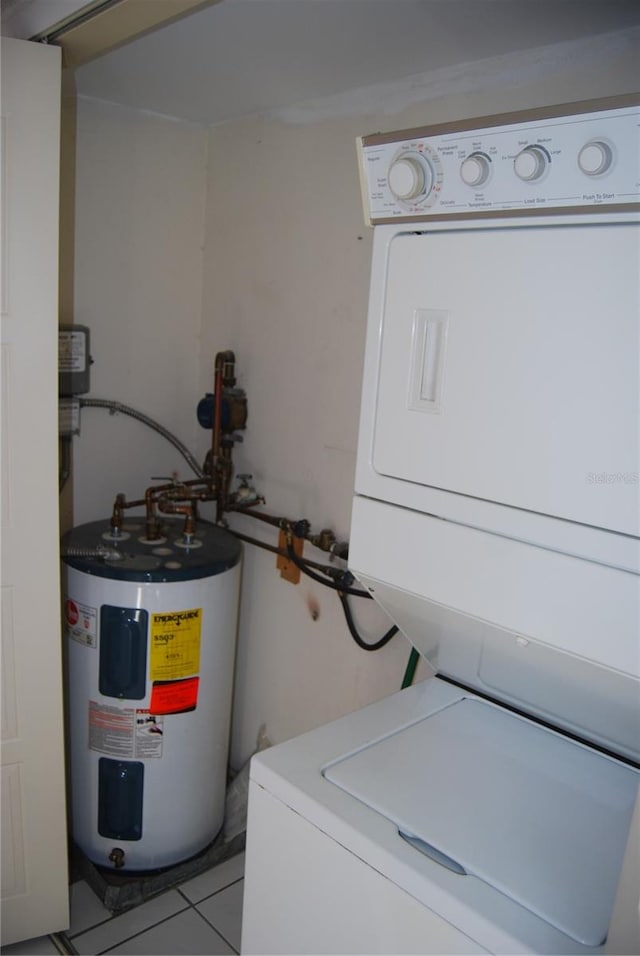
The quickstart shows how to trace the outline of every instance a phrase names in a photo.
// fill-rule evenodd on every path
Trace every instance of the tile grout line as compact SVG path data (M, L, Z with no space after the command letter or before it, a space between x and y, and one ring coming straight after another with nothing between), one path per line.
M203 897L196 902L191 901L184 893L180 893L188 900L191 905L195 907L219 894L230 887L244 880L244 875L233 880L209 894ZM181 892L180 887L175 888L180 892Z
M137 932L130 935L122 939L115 943L107 949L101 950L94 956L102 956L109 953L115 948L133 940L138 937L162 924L166 923L175 917L185 912L192 907L186 906L166 917L162 918ZM132 907L128 912L132 911L137 907Z
M67 930L66 937L70 941L88 932L90 932L113 921L117 916L112 913L111 915L104 919L100 920L96 923L89 926L79 931L70 934ZM117 915L125 915L123 914L129 910L125 910L123 913Z
M123 910L119 913L112 913L107 917L78 931L71 934L67 931L64 935L69 943L73 940L86 933L91 932L99 927L104 926L133 911L144 905L152 900L160 898L162 893L145 900L141 903ZM186 907L194 905L181 891L179 887L173 887L188 905L177 912L183 912ZM159 919L156 924L155 922L152 926L164 921L170 916ZM70 954L70 956L75 956L75 954Z
M199 916L203 919L208 926L214 930L217 934L233 951L237 956L238 952L228 939L223 934L218 928L214 926L206 916L194 907Z
M178 894L183 899L185 906L168 916L160 919L136 933L130 935L119 941L108 949L100 950L96 956L103 956L111 951L115 946L119 946L140 936L157 926L168 921L188 909L193 909L216 934L237 954L238 951L216 926L207 919L197 908L201 904L209 900L238 883L244 880L244 874L226 883L196 902L190 900L179 885L174 887ZM118 914L113 914L71 935L67 932L55 934L59 939L55 939L53 935L49 937L60 953L64 956L80 956L72 941L107 925L137 908L132 907Z
M202 913L198 911L200 916L204 919L235 953L238 954L239 952L232 944L228 938ZM240 882L244 881L244 873L243 876L233 881L214 893L200 901L201 904L206 900L211 899L219 893Z

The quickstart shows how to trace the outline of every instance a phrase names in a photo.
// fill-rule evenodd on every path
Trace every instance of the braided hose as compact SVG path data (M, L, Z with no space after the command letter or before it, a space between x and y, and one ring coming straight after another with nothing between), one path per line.
M85 398L80 398L80 407L88 407L103 408L109 410L111 414L120 413L130 416L158 433L173 445L183 457L198 478L204 478L204 472L191 452L179 439L163 426L145 414L131 407L112 400Z
M116 561L122 559L122 554L118 550L99 545L94 548L83 548L70 546L62 549L61 554L62 558L91 559L99 559Z

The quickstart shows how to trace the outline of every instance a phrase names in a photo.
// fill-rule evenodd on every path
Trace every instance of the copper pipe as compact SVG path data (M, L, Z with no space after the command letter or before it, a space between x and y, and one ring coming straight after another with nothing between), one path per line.
M289 558L289 552L286 550L259 540L227 527L226 530L239 539L245 542L266 550L282 557ZM309 566L325 573L329 576L333 576L336 572L336 568L329 566L310 560L305 557L303 562Z
M163 493L175 492L181 486L177 486L173 483L169 483L164 485L149 486L145 491L146 529L146 538L150 541L157 540L160 536L159 525L155 511L155 505L159 500Z
M141 499L130 501L126 500L124 494L119 494L116 498L114 505L114 512L117 510L124 510L136 507L140 507L145 505L145 499Z
M189 542L194 538L196 527L196 523L194 511L195 503L191 502L188 504L180 505L161 496L157 502L159 510L164 513L173 514L181 514L185 516L183 531L183 539L185 543Z
M204 478L199 478L197 479L193 479L182 481L179 483L181 487L187 487L191 488L197 485L205 485L209 487L212 483L210 479Z
M146 505L146 499L140 499L131 501L127 501L124 493L119 493L114 502L110 524L111 528L117 533L122 528L123 516L123 510Z
M165 514L179 514L187 516L193 519L193 504L178 504L174 501L161 496L158 498L157 503L158 509Z
M196 527L195 515L193 514L186 515L183 530L183 535L185 539L193 537L195 533Z
M220 456L216 473L218 479L217 484L217 498L216 521L220 523L226 510L228 510L229 491L233 472L233 465L231 456L232 450L230 444L225 443L222 447Z
M125 504L125 495L122 493L118 493L114 502L110 524L113 533L116 534L121 530L123 519L122 511Z
M285 550L249 536L227 527L226 530L239 539L246 542L280 556L287 557L287 554Z
M147 509L161 497L165 499L190 501L195 498L202 500L211 500L216 496L210 479L194 479L189 481L149 487L145 490L145 498L127 501L124 494L120 493L116 498L113 508L114 515L120 515L123 510L138 507L143 507Z
M230 349L216 354L214 366L214 414L212 434L211 454L212 458L211 465L211 474L215 475L221 451L222 419L222 406L224 389L233 387L236 381L235 376L235 354Z
M230 350L226 350L223 354L223 382L224 386L230 388L234 387L236 383L235 372L235 356L234 352Z
M214 418L213 422L211 451L212 457L211 465L212 475L215 475L218 457L220 452L220 446L222 415L222 404L225 375L225 366L229 359L229 352L220 352L216 354L214 366Z
M222 367L216 367L214 382L214 418L212 434L212 444L211 448L212 458L211 464L212 468L212 474L215 474L219 452L220 444L222 409Z
M289 530L293 523L287 518L275 516L258 511L250 507L243 507L242 505L232 504L226 509L230 512L236 512L239 514L245 514L283 530Z
M157 502L158 507L161 512L167 514L179 515L180 514L185 516L185 521L183 529L183 536L185 540L191 540L195 531L195 523L193 503L185 504L178 504L171 500L160 496Z
M257 519L280 528L282 519L278 517L256 511L250 507L245 507L235 504L229 507L228 511L234 511L238 513L246 514Z
M154 488L147 488L145 492L146 524L146 536L147 540L155 540L160 537L159 529L154 507L153 494Z
M193 519L193 498L203 501L215 499L215 493L210 480L197 478L183 482L152 486L145 489L145 498L128 501L123 493L118 494L114 502L110 524L112 530L116 535L122 528L124 511L137 507L144 507L146 515L146 536L150 541L160 536L155 509L156 503L160 510L166 513L174 513L189 514ZM161 502L177 501L191 502L182 508L176 507L171 512L166 504L160 505ZM195 490L198 485L201 490Z

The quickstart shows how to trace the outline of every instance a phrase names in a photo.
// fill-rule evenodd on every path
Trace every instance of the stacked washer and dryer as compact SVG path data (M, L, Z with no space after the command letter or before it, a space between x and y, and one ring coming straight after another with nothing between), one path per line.
M242 945L244 953L586 953L638 951L638 796L640 756L640 144L639 98L619 98L366 137L358 144L365 211L375 231L355 494L350 543L350 568L430 664L436 676L252 759Z

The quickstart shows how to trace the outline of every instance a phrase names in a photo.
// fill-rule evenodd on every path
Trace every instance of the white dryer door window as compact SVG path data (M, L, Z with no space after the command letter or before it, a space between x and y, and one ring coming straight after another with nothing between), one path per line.
M640 529L639 302L640 248L638 224L584 224L400 233L389 243L372 463L375 471L385 476L621 532L637 534Z

